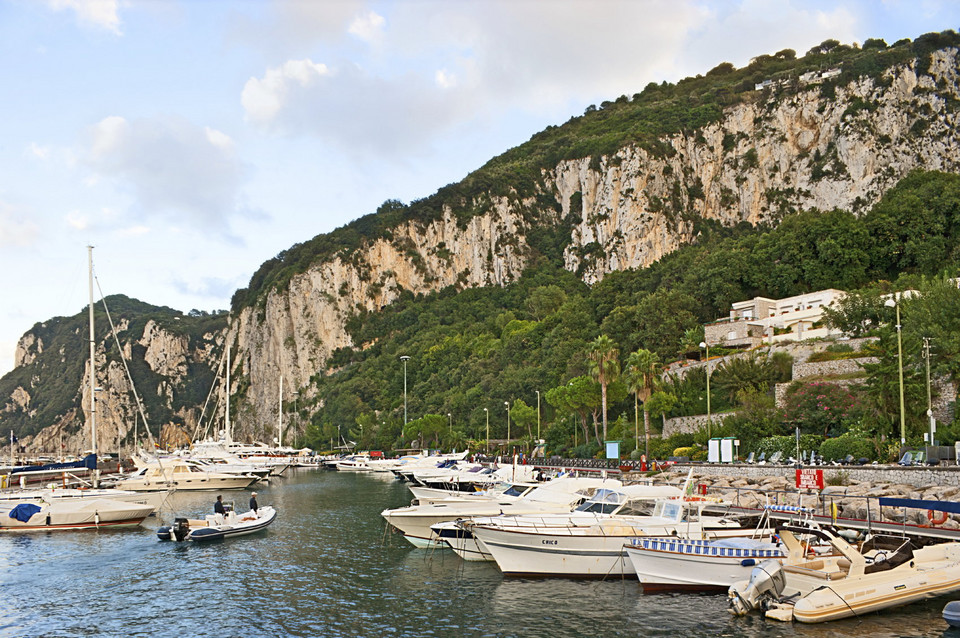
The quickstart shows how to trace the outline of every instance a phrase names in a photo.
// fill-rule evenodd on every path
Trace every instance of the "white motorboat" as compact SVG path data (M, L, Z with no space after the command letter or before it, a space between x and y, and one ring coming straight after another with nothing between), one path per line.
M567 514L507 516L474 519L460 524L477 538L493 557L504 574L521 575L587 577L635 577L635 570L622 549L628 539L640 536L682 536L688 538L716 537L744 535L744 531L737 522L720 517L704 516L702 512L705 501L692 502L679 499L658 500L652 515L627 514L628 506L610 494L607 502L584 503L577 511Z
M368 464L371 459L368 453L357 454L349 455L337 460L335 466L338 471L351 472L362 472L373 471Z
M198 464L171 458L141 468L124 478L117 481L116 486L120 489L136 491L154 491L174 488L180 490L218 490L243 489L258 481L259 477L253 475L224 473L208 471Z
M766 619L817 623L860 615L960 590L960 542L950 542L915 548L908 538L877 535L867 540L858 549L832 531L786 526L777 530L792 559L765 561L753 569L749 580L736 583L729 590L731 610L735 615L741 615L761 608ZM813 534L830 543L837 552L833 555L810 558L803 553L797 534Z
M620 482L612 479L601 479L564 477L544 484L528 492L521 498L511 497L476 500L452 499L386 510L380 513L388 523L400 531L410 543L418 547L446 546L437 539L431 529L432 525L445 521L502 515L510 513L515 514L558 512L569 513L572 508L605 488L621 488Z
M56 530L75 530L111 527L134 527L140 525L145 518L154 512L155 507L148 504L129 503L106 498L81 499L77 498L67 498L38 503L25 501L20 502L10 501L0 502L0 531L7 532L45 531Z
M768 540L743 537L706 540L678 538L636 537L623 547L645 592L666 591L726 591L735 582L748 578L753 567L765 560L782 557L785 553L782 547Z
M256 511L252 510L240 515L235 512L232 507L228 508L225 514L211 514L202 519L176 518L173 526L165 526L158 528L157 535L160 540L195 541L219 540L232 537L252 534L264 530L276 519L277 512L272 506L261 506Z
M22 502L32 502L38 504L55 500L75 499L88 500L105 498L121 502L152 506L154 510L159 509L173 490L165 490L153 492L141 492L129 490L120 490L108 488L65 488L50 486L51 487L6 491L0 492L0 502L11 502L15 504Z
M492 488L474 492L452 492L448 490L418 486L410 484L408 488L416 499L413 504L422 505L431 503L456 501L475 502L484 502L501 498L514 499L519 498L545 483L522 482L510 483L504 482Z

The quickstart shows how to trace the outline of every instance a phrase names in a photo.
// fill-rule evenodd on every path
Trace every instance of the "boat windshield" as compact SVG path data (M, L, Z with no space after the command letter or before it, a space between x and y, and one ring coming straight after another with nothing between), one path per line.
M529 487L524 485L510 485L507 489L503 491L503 494L507 496L520 496L527 491L528 491Z
M663 518L674 521L679 521L682 519L683 509L683 505L678 501L659 501L656 505L654 512L654 516Z
M594 495L589 499L576 508L576 511L584 512L608 514L613 513L622 505L625 500L624 494L610 489L598 489Z

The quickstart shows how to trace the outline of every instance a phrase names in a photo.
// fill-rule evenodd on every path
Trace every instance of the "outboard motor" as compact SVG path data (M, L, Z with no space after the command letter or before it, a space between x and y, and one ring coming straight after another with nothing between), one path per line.
M187 536L190 530L188 519L184 518L176 518L172 530L177 541L183 541Z
M760 607L767 600L777 601L785 588L785 578L780 560L774 559L768 559L752 569L749 581L734 584L729 590L728 595L731 606L730 612L734 615L740 616Z

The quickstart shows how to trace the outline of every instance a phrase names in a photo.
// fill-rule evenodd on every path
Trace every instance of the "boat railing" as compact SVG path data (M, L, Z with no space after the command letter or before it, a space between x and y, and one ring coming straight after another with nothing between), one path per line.
M816 521L868 532L897 532L903 535L930 537L952 540L960 540L960 529L939 526L945 517L931 515L932 511L942 509L954 513L954 509L960 509L960 503L921 501L909 501L884 497L782 490L767 490L756 487L706 487L706 491L728 495L731 491L735 494L730 501L729 510L742 515L765 514L773 518L788 519L797 517L788 507L794 506L807 512L808 517ZM863 504L850 509L862 515L854 516L843 516L850 502ZM780 512L774 507L756 506L758 501L768 506L784 506ZM910 511L918 509L924 513L911 517Z

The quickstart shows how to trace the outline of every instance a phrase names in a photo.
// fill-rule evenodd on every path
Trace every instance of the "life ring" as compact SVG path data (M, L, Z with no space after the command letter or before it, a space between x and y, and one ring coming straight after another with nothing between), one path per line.
M937 511L930 509L927 512L927 517L931 524L935 526L937 525L941 525L947 520L948 516L947 512L941 511Z

